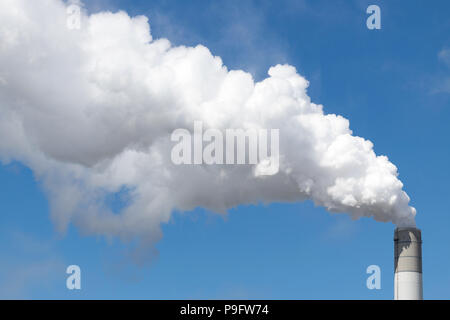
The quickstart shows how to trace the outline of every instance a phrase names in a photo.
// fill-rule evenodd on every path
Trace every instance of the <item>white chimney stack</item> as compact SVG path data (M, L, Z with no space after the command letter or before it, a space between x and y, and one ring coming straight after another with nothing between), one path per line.
M394 234L394 264L395 268L394 289L394 300L423 300L422 275L422 248L421 232L418 228L409 227L407 228L396 228Z

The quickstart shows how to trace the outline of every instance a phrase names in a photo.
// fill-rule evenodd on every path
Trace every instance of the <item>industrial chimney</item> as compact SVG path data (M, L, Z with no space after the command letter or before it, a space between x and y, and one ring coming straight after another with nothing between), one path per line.
M409 227L407 228L396 228L394 234L394 264L395 268L394 289L394 300L423 300L422 275L422 248L421 232L418 228Z

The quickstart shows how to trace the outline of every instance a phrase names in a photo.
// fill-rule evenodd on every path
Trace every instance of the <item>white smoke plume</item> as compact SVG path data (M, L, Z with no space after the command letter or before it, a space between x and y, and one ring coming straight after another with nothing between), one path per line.
M240 70L230 70L204 46L188 47L173 47L167 39L152 39L147 18L143 16L130 17L124 12L105 12L89 15L82 13L80 29L70 30L67 26L66 4L60 0L1 0L0 6L0 157L4 164L15 159L31 168L48 193L53 220L61 231L71 222L87 233L118 237L126 241L139 238L142 243L152 244L161 237L160 224L168 221L173 210L186 211L198 207L221 213L241 204L300 201L309 199L333 212L348 213L355 219L363 216L403 226L414 225L415 208L409 206L409 198L404 191L395 166L384 156L377 156L370 141L352 135L348 120L338 115L324 114L322 106L312 103L307 94L308 81L296 72L294 66L278 65L270 68L266 79L256 83L250 74ZM171 146L170 135L177 128L192 128L194 121L201 121L209 128L280 128L280 172L273 176L255 177L253 165L174 165L170 158ZM128 205L119 212L112 212L107 203L108 195L123 190L129 196Z

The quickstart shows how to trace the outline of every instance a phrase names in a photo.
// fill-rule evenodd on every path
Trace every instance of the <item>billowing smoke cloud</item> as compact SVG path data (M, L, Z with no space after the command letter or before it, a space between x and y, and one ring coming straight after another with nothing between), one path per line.
M82 15L80 30L70 30L67 26L66 6L61 0L1 0L0 6L0 157L4 163L13 160L21 161L31 168L48 193L53 219L61 231L72 222L86 233L121 237L124 241L138 237L143 243L152 244L161 237L160 224L168 221L174 210L184 211L199 207L220 213L241 204L300 201L309 199L333 212L349 213L353 218L372 217L378 221L390 221L399 225L414 225L415 209L409 206L409 198L397 176L397 168L384 156L377 156L370 141L352 135L348 120L338 115L324 113L321 105L313 104L307 94L308 82L290 65L278 65L269 69L267 78L256 83L250 74L240 70L228 70L220 59L203 46L189 47L172 47L168 39L152 39L147 18L143 16L130 18L125 12ZM171 160L171 133L178 128L192 128L195 121L202 121L205 127L222 129L231 128L280 128L280 172L272 176L255 176L253 165L175 165ZM118 212L112 212L107 201L110 194L118 192L127 197L128 204Z

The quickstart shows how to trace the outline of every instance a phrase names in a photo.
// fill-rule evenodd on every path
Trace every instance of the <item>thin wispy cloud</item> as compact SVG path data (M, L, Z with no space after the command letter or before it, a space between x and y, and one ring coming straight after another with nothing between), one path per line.
M54 289L58 282L64 280L65 268L62 258L55 253L55 248L53 244L36 236L19 231L9 231L5 237L9 247L9 252L2 252L2 259L0 259L0 299L27 299L33 295L33 292L38 291L41 296Z

